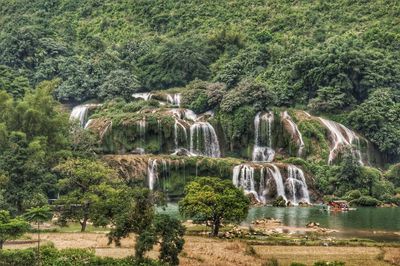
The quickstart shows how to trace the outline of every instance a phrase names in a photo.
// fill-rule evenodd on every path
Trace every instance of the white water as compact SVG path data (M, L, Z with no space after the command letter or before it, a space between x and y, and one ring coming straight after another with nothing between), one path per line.
M131 95L133 96L131 97L139 99L140 98L146 101L147 101L152 98L152 94L150 93L135 93Z
M276 188L277 197L280 196L282 196L285 201L287 201L286 194L285 196L285 191L284 187L283 180L280 170L276 165L272 164L269 165L273 168L267 168L269 173L270 173L275 182Z
M307 184L306 185L305 177L303 171L299 168L293 165L288 165L287 168L288 173L288 177L286 180L286 187L288 191L288 195L289 199L293 205L297 205L301 202L310 204L310 201Z
M158 179L158 174L157 170L158 170L157 160L155 158L154 160L150 159L149 158L148 165L148 169L147 173L148 185L150 190L153 190Z
M244 164L236 166L233 169L233 175L232 180L234 185L243 189L246 194L253 194L255 199L259 202L261 202L261 201L257 192L255 189L254 172L254 168L248 165Z
M210 157L220 157L221 154L220 151L219 143L217 135L214 129L210 123L206 122L196 122L190 126L190 152L195 154L202 155Z
M184 140L185 138L185 143L187 142L188 136L187 130L185 126L176 118L175 117L174 130L174 139L175 149L178 149L179 147L179 129L183 132Z
M146 120L144 116L143 119L141 119L138 123L138 127L139 131L140 143L141 141L140 145L143 145L143 147L140 147L144 149L144 146L146 143Z
M167 94L167 102L173 105L175 105L179 107L181 103L181 95L180 93L176 93L174 94Z
M193 111L189 109L185 109L184 112L184 118L188 120L196 121L197 120L197 116Z
M328 163L331 164L338 154L342 148L346 146L351 148L353 154L359 161L362 166L363 164L360 147L359 146L360 141L356 133L352 131L343 125L323 118L319 118L325 127L329 130L332 143L329 156ZM357 145L355 148L353 144Z
M292 139L295 139L299 148L298 150L298 154L299 158L302 154L305 146L302 136L302 135L298 128L298 127L294 122L291 117L288 113L287 111L284 111L282 115L282 119L286 120L289 124L291 127L291 131L290 133L292 137Z
M252 165L243 164L233 167L232 182L235 186L243 189L246 194L252 194L257 201L262 203L266 203L266 198L271 188L271 180L275 185L275 196L276 198L280 196L288 203L288 196L289 195L292 204L296 205L300 202L305 202L309 203L309 197L308 190L302 170L292 165L288 165L288 176L286 179L286 187L288 191L287 195L285 191L285 186L281 171L275 164L260 165L260 182L257 184L254 178L255 169Z
M255 137L252 158L253 161L262 162L272 162L275 156L275 152L272 148L272 125L274 118L274 113L270 112L261 116L261 112L256 114L254 119ZM262 140L259 138L263 135L261 131L261 123L266 123L267 129L267 138L268 146L262 146Z
M79 105L74 107L70 115L70 121L75 121L75 120L79 121L79 123L81 127L85 127L87 121L89 109L92 108L98 107L100 105L98 104L85 104L83 105Z

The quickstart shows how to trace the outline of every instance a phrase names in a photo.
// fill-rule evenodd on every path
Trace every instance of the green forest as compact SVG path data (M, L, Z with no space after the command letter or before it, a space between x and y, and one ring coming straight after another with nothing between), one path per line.
M111 224L115 226L108 235L111 242L118 244L131 233L140 234L135 247L136 257L119 261L103 261L90 253L81 253L94 265L132 265L157 243L161 243L160 261L173 265L179 264L178 254L182 251L185 231L178 219L153 213L157 206L164 206L166 198L182 198L179 212L207 223L217 215L203 206L214 202L202 202L202 207L195 206L191 200L226 193L225 203L240 199L236 210L230 210L212 223L212 234L216 237L222 220L239 223L246 218L249 204L255 200L244 196L235 177L235 166L243 170L250 164L256 184L262 184L265 172L281 171L286 181L291 177L302 182L310 192L298 192L307 202L297 199L294 187L291 203L325 202L336 199L347 200L355 206L400 206L400 2L387 0L367 1L335 0L331 1L245 0L210 1L206 0L79 0L2 0L0 7L0 245L27 230L8 238L2 236L2 223L19 223L22 214L50 204L61 226L74 222L85 232L88 223L101 227ZM281 193L277 182L266 197L275 206L290 206L290 201ZM84 104L91 107L80 124L69 118L72 108ZM275 148L272 161L254 159L256 148ZM47 246L49 257L70 256ZM218 148L199 140L215 137ZM134 99L134 95L151 95L151 99ZM177 148L184 148L191 156L181 156ZM203 150L205 156L191 157L196 150ZM211 192L208 187L200 189L204 182L215 186ZM0 252L0 258L20 256ZM171 95L179 95L179 105L172 101ZM262 165L259 161L276 163L276 167ZM334 139L341 134L349 136L350 140ZM191 119L186 110L192 110L197 119ZM343 149L335 145L341 141L347 143ZM338 134L325 127L339 127ZM22 256L36 256L31 249ZM211 177L219 177L225 181L216 181ZM255 121L260 114L261 122Z

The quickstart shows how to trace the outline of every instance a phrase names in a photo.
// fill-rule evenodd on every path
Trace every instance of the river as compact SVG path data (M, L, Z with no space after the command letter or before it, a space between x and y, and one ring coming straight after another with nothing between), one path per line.
M386 208L375 208L365 207L346 212L329 212L323 211L321 206L303 207L295 207L283 208L264 206L250 208L248 215L243 224L245 225L255 220L269 217L281 220L284 225L294 227L305 227L310 221L319 223L321 227L338 230L337 237L357 237L366 238L383 241L400 241L400 207ZM165 211L159 210L161 212L167 213L176 217L180 218L177 204L173 203L169 203Z

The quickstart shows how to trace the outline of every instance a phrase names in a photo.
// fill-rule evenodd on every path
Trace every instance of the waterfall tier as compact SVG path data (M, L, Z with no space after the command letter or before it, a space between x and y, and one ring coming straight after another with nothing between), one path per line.
M329 155L328 164L332 164L335 159L342 149L346 147L350 148L352 152L354 157L357 158L361 165L364 165L362 158L362 155L360 145L360 139L355 132L349 129L343 125L339 123L322 118L318 118L326 128L327 128L329 132L329 136L331 143L330 151Z
M89 110L101 106L98 104L82 104L84 105L79 105L74 107L71 112L70 117L70 121L78 121L81 127L86 127L87 121L88 123L88 118Z
M196 122L190 126L190 152L195 154L218 158L221 156L219 143L217 135L214 129L210 123L206 122Z
M272 162L275 156L275 152L272 147L272 124L274 120L274 114L271 112L262 115L262 113L260 112L255 115L254 121L254 130L255 130L254 134L255 138L254 141L254 145L252 155L252 160L260 162Z
M285 123L283 124L288 123L289 127L289 130L288 130L290 134L292 139L297 143L298 147L298 149L297 156L301 157L305 146L302 135L296 123L295 124L291 117L286 110L281 114L282 118L282 122Z
M287 202L289 202L293 205L297 205L300 203L305 203L310 204L310 199L307 185L303 171L296 166L288 164L285 169L280 169L277 164L250 165L246 164L236 165L233 169L232 181L235 186L243 189L246 194L251 194L259 203L265 203L269 200L272 200L280 196ZM258 173L258 178L256 178L256 170Z

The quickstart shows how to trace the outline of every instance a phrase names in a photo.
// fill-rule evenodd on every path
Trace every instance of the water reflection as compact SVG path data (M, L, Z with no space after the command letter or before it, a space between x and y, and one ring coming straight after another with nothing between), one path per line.
M334 229L349 230L347 229L371 230L400 231L400 208L358 208L357 210L346 212L327 212L322 210L322 207L317 206L311 207L298 207L282 208L261 206L263 207L252 207L249 211L248 216L244 222L249 223L254 220L269 217L279 219L283 222L284 225L300 227L304 227L309 221L318 222L323 227ZM167 213L175 217L181 218L179 214L177 203L169 203L165 211L159 210L160 212Z

